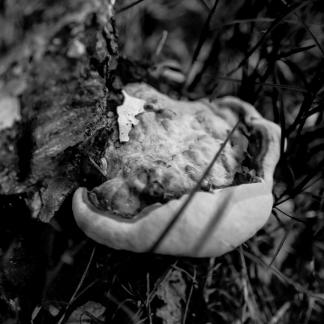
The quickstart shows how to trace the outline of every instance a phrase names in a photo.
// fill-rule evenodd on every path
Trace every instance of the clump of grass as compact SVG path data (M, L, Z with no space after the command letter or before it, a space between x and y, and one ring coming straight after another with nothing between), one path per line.
M323 170L324 160L323 129L323 43L322 24L323 12L318 1L293 1L288 4L284 1L271 1L261 4L254 1L237 4L219 1L202 1L191 1L178 7L178 11L190 11L196 4L196 9L204 18L195 41L186 41L187 30L179 25L181 30L167 30L169 37L160 56L162 60L177 56L176 50L170 54L170 47L177 46L172 33L183 36L178 40L187 50L181 60L184 71L190 71L203 50L208 50L200 67L183 88L183 94L193 98L207 96L213 98L227 94L234 94L254 104L263 115L279 124L281 128L281 160L276 173L274 216L267 227L244 248L243 279L243 292L231 295L243 312L242 297L248 305L243 322L288 323L294 321L316 323L321 317L323 282L322 248L319 242L323 235ZM145 19L153 18L157 32L150 26L149 44L154 44L152 39L158 35L159 24L169 18L159 16L154 10L154 4L147 4L148 11L140 17L145 28ZM224 320L232 318L233 308L229 307L226 313L224 307L220 311ZM141 55L149 58L150 46L143 46ZM250 294L246 292L248 283L256 292L252 302ZM225 276L224 282L234 276L234 271ZM125 32L123 42L131 41ZM173 7L166 0L164 8ZM214 287L221 289L223 280ZM235 264L235 257L229 261Z
M216 98L227 94L236 95L255 105L263 115L279 124L281 128L281 159L277 169L274 190L275 200L273 214L267 226L241 248L218 259L202 260L182 259L149 255L136 255L100 247L89 256L89 247L83 246L72 253L71 260L57 269L43 294L42 311L34 315L34 323L41 323L44 317L54 323L66 323L71 311L89 300L94 300L105 307L105 321L111 323L154 323L159 321L151 311L161 303L156 292L173 269L181 272L187 285L187 299L183 301L183 324L196 323L321 323L324 309L324 187L323 176L324 156L323 93L324 61L322 23L324 13L320 1L292 1L288 4L284 1L248 1L242 2L215 0L206 1L191 0L181 2L147 1L123 1L118 5L116 18L121 34L120 40L124 55L130 59L144 61L148 66L169 59L178 61L185 75L191 76L178 92L179 96ZM168 35L159 51L158 57L154 56L164 30ZM73 246L79 239L68 237L69 247L62 252L73 251ZM63 290L70 277L78 288ZM57 305L60 312L54 316L49 306ZM93 323L102 323L100 319L88 314ZM83 270L74 271L83 259ZM187 19L197 17L195 21Z

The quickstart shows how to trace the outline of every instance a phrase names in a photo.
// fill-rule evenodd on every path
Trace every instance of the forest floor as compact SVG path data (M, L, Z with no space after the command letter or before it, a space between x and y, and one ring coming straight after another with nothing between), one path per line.
M120 56L146 73L154 86L171 96L194 99L207 97L211 99L228 95L234 95L254 105L264 117L277 123L281 129L281 158L276 170L273 192L275 199L271 217L265 227L241 247L221 257L208 259L181 258L116 251L94 243L78 230L72 218L70 187L59 188L66 199L50 224L31 220L19 195L0 197L0 256L1 260L0 283L0 322L7 324L19 322L46 323L177 323L181 324L238 323L295 323L312 324L324 322L324 48L324 8L320 1L287 1L281 0L259 1L186 0L130 1L116 2L115 16ZM68 83L77 83L80 75L88 82L86 88L78 84L80 103L83 95L93 94L93 100L103 102L104 93L97 91L101 85L100 78L81 68L80 62L70 80L60 75L61 90L69 95ZM15 89L15 93L10 98L22 96L24 85L15 83L8 85L5 78L1 81L0 88ZM47 84L49 76L56 70L53 65L37 83ZM9 98L6 104L16 107L17 102ZM44 61L38 69L47 70L48 62ZM11 40L0 38L2 47ZM48 188L57 188L55 183L48 181ZM91 129L100 128L102 120L97 116L98 125ZM61 92L55 96L55 100L62 100ZM0 91L0 104L5 96ZM63 72L70 71L71 66L66 66ZM6 132L6 139L15 136ZM90 114L97 115L95 107ZM71 178L69 184L74 184L75 178Z

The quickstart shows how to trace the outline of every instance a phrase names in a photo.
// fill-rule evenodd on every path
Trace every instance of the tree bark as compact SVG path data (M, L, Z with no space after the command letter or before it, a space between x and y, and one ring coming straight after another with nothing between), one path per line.
M33 217L46 221L50 220L68 195L77 187L86 181L96 181L99 175L90 161L95 161L105 147L105 138L112 135L115 130L113 113L109 113L122 99L120 91L121 85L116 73L118 58L116 35L112 13L113 7L105 0L74 0L50 1L25 0L2 3L2 27L5 32L0 37L0 68L1 84L0 97L19 99L21 119L11 127L0 130L0 202L9 197L20 197L27 203Z
M4 104L18 106L18 120L10 127L0 129L0 224L14 223L17 244L7 253L3 265L4 271L0 271L0 287L5 284L18 296L21 308L20 321L25 323L29 320L43 288L47 262L46 244L49 228L42 223L38 229L29 220L29 215L44 222L49 222L69 195L80 185L98 185L104 180L97 167L109 140L119 137L114 108L122 102L121 90L123 81L143 80L147 77L143 68L119 58L113 14L113 9L108 0L64 0L54 1L22 0L0 3L1 26L5 31L0 37L0 110ZM153 310L163 323L182 323L186 285L180 273L170 276L159 285L157 291L158 307ZM140 273L147 273L146 264ZM0 236L5 229L0 227Z

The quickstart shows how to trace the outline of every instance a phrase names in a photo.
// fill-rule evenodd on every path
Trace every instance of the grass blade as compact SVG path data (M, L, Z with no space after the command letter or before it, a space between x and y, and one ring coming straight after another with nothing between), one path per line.
M186 299L186 303L183 318L182 324L185 324L186 322L189 310L189 308L193 292L196 282L197 275L197 271L198 270L194 269L194 272L190 288L187 300Z
M303 1L301 2L291 6L279 17L273 21L273 22L261 38L247 53L247 54L244 58L238 65L238 66L226 74L229 76L232 74L240 68L247 62L250 57L265 41L275 28L276 28L282 23L284 19L297 10L303 8L307 3L308 5L308 1Z
M255 81L254 83L255 85L259 85L263 87L272 87L290 91L298 92L303 93L307 93L307 90L305 89L293 86L280 84L267 82L261 82ZM215 79L223 80L224 81L240 83L244 82L243 80L239 79L237 79L225 76L216 76Z
M315 47L316 45L314 44L312 45L301 47L291 49L288 51L284 51L278 54L278 56L274 58L277 60L285 58L295 54L302 53L311 49Z
M299 140L299 138L298 134L300 134L302 130L304 125L303 118L308 112L312 108L312 104L318 92L322 87L324 82L324 60L322 60L318 65L316 72L311 81L309 84L309 90L306 94L304 100L294 121L287 131L288 133L289 134L296 130L297 126L298 126L296 139Z
M67 305L64 310L64 311L59 320L57 323L58 324L62 324L66 322L67 318L68 311L71 306L73 303L82 286L89 271L89 269L92 263L96 249L96 247L94 247L91 252L91 254L88 263L76 288Z
M319 41L317 39L313 33L303 20L299 15L295 13L294 15L303 26L304 28L309 34L312 38L319 49L323 55L324 57L324 50L321 45ZM286 1L285 0L281 0L281 1L284 5L288 7L288 5Z
M288 67L300 80L303 83L305 90L304 92L307 93L309 90L309 84L305 76L305 74L298 65L294 62L288 59L281 59L280 61L288 66Z
M287 213L279 208L280 207L274 207L275 210L278 211L289 218L301 223L305 224L307 223L303 220L288 214L289 213ZM274 216L275 214L274 212L276 211L273 211Z
M119 14L130 9L135 6L144 1L146 0L138 0L136 1L135 1L127 5L126 5L118 10L116 13L117 14Z
M210 26L210 22L212 17L215 12L216 9L219 2L219 0L215 0L214 4L208 15L203 27L199 38L198 43L195 49L192 57L191 64L188 75L189 75L192 68L194 64L197 59L203 45L207 38L209 32Z
M262 258L258 256L247 251L243 250L244 255L249 259L258 265L263 267L267 270L272 272L280 281L291 286L295 288L295 290L315 299L323 305L324 305L324 294L322 294L311 291L303 286L303 285L296 282L285 275L282 272L272 265L272 266L267 265L262 259Z
M154 252L160 245L163 240L167 235L179 218L184 211L187 207L197 191L199 191L200 188L203 182L203 181L210 172L213 166L219 157L221 153L238 127L240 123L240 119L230 132L211 162L193 189L192 189L187 198L176 214L174 216L171 221L168 225L164 230L160 236L152 246L148 252Z
M318 173L322 173L323 169L323 163L320 163L310 174L306 175L304 179L292 189L291 190L287 190L279 197L277 202L274 204L274 208L275 207L287 200L295 197L303 192L310 183L316 176ZM288 198L282 199L288 194Z
M222 203L218 208L218 209L215 213L215 215L211 220L204 232L201 236L200 240L197 243L193 249L194 253L198 253L201 249L202 248L205 241L211 234L215 229L221 220L223 215L224 215L224 212L228 206L231 196L232 195L228 195L228 196Z

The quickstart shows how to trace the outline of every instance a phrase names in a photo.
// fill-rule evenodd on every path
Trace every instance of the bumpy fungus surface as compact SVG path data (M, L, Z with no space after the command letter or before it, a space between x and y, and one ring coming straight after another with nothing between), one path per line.
M149 86L143 84L139 86L128 86L125 91L130 95L139 98L145 99L144 112L137 115L138 124L129 133L129 141L117 147L112 143L106 152L105 156L107 168L105 172L108 180L90 193L90 200L100 209L112 211L123 216L133 216L147 205L156 202L162 203L174 198L178 198L187 193L194 187L232 129L233 125L225 121L218 111L213 111L211 107L202 102L179 102L159 93ZM238 129L227 144L202 185L201 190L208 191L232 185L235 179L235 175L243 173L242 163L247 157L248 138Z

